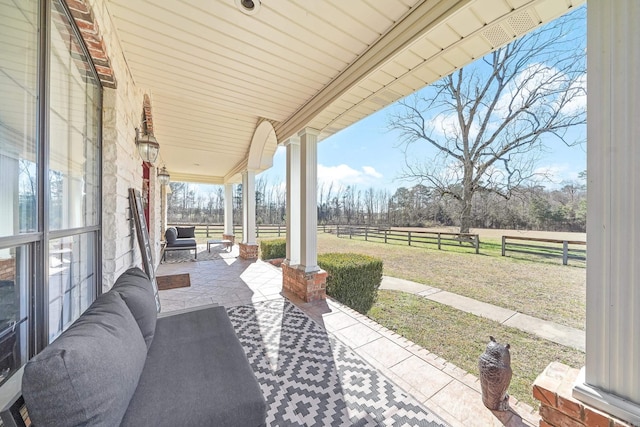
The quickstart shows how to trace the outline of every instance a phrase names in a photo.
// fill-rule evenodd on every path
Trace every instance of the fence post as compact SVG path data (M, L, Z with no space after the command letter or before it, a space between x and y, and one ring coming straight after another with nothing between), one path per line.
M353 231L353 227L349 227L349 238L352 239Z
M502 236L502 256L505 256L506 248L506 236Z
M566 241L563 241L563 265L568 265L568 241L564 240Z
M479 235L476 235L475 238L475 250L476 254L479 254L479 246L480 242L479 239Z
M385 228L384 233L384 242L386 245L387 241L387 231Z
M206 237L208 238L210 237L209 232L209 224L207 224L206 227Z
M365 227L365 241L368 241L368 227Z
M408 246L411 246L411 231L408 231Z
M339 239L340 235L340 226L338 225L336 225L336 235Z
M281 227L279 223L278 226L278 237L281 237Z
M437 245L439 251L441 248L441 234L439 231L437 234Z

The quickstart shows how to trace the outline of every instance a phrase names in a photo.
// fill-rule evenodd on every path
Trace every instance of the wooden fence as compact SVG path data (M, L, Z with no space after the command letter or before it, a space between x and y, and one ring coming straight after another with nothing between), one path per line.
M194 225L196 238L201 238L220 237L224 232L224 224L210 224L188 223L170 223L169 226L174 227L190 227ZM272 224L256 224L256 237L286 237L286 225ZM234 235L236 235L236 241L238 241L238 237L242 235L242 227L234 225Z
M502 236L502 256L506 256L507 251L511 252L531 254L544 257L562 257L563 265L568 265L569 259L586 261L586 249L580 249L575 246L586 246L586 241L562 240L558 239L538 238L518 236Z
M446 246L469 247L474 249L477 255L479 251L480 242L478 234L428 231L402 230L361 226L346 226L336 225L335 229L337 236L347 236L351 239L356 238L362 238L367 241L375 241L387 243L394 242L406 242L408 246L427 247L434 244L439 250Z

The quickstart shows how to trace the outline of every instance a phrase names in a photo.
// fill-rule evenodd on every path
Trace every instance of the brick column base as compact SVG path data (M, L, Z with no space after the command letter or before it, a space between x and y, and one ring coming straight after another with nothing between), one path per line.
M580 371L558 362L552 362L537 378L533 385L533 395L541 404L539 411L541 418L540 427L631 427L631 425L614 418L610 415L590 407L572 397L572 390Z
M240 243L239 246L240 252L239 250L239 255L241 259L249 260L253 260L258 259L259 246L250 244Z
M232 245L235 243L235 235L231 234L223 234L222 237L223 240L230 240Z
M305 272L302 266L293 266L289 265L287 260L281 264L283 279L283 290L290 292L306 302L311 302L326 299L326 281L327 275L326 271L322 270L311 272Z

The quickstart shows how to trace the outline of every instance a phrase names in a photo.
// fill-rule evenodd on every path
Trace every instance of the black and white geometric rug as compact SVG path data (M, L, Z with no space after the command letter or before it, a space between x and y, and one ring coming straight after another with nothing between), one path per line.
M228 308L228 314L250 362L267 401L267 426L413 426L440 427L446 424L381 374L287 300L280 299L248 305Z

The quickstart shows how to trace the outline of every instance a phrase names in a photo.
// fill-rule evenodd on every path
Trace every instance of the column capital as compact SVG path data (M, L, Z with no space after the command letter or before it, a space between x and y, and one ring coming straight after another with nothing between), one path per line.
M282 143L283 146L286 147L290 145L299 145L300 143L300 137L298 136L293 136L289 138Z
M309 136L313 136L317 137L320 133L320 130L313 128L309 127L305 127L297 133L298 137L302 137L307 135Z

